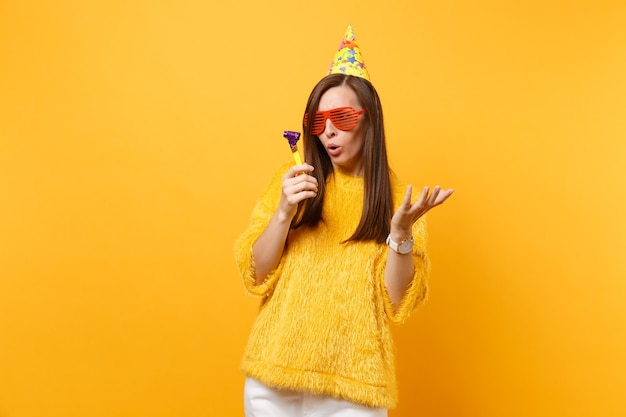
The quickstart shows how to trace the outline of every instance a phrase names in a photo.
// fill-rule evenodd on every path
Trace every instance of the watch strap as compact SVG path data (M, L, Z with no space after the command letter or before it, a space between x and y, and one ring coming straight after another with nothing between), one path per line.
M393 250L398 253L401 254L406 254L410 253L413 247L413 236L407 239L405 239L399 242L395 242L391 237L391 234L389 234L386 240L387 245ZM401 248L405 242L409 242L410 241L411 242L410 246L407 251L403 251Z

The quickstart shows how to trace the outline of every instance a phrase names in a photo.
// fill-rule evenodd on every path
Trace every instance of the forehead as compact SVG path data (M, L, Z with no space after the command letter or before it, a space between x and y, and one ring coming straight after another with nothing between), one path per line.
M324 111L340 107L345 107L347 106L355 108L357 110L361 109L356 93L348 86L343 85L341 86L333 87L326 91L321 97L318 107L318 111Z

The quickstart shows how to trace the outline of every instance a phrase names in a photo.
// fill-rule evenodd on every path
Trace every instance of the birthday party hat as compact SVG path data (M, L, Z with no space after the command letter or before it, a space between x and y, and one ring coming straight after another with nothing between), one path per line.
M369 81L370 80L368 72L366 68L359 48L356 42L353 30L351 25L349 25L340 44L329 69L329 74L345 74L363 78Z

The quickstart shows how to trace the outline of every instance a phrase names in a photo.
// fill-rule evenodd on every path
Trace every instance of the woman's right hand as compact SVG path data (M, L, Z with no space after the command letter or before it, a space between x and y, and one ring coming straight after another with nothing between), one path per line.
M253 253L255 264L255 281L257 285L263 283L269 273L278 266L290 228L290 224L297 211L298 203L305 199L315 197L318 191L318 180L310 174L314 168L310 165L305 163L292 166L282 178L282 190L279 205L269 222L266 228L253 245Z
M281 215L284 216L284 220L291 219L296 213L298 205L300 202L308 198L312 198L316 196L318 191L318 181L314 176L310 175L314 167L306 163L292 166L286 173L283 178L282 187L282 192L278 210Z

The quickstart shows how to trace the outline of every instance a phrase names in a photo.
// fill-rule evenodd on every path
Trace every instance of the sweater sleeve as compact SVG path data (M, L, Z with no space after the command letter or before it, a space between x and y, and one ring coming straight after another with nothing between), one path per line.
M418 305L426 300L428 291L428 278L430 271L430 264L426 250L426 222L424 216L413 225L414 247L412 253L415 270L411 281L397 309L394 309L394 305L388 293L384 278L384 271L386 266L387 256L382 256L380 260L381 264L376 267L381 269L377 275L381 277L379 281L381 287L380 290L383 296L384 308L387 316L392 323L396 324L400 324L404 323L411 313Z
M248 293L254 295L265 296L271 293L276 284L282 268L281 262L276 269L270 272L264 282L258 285L255 282L255 263L252 249L255 242L263 232L267 226L279 203L282 184L282 177L292 163L283 165L275 174L264 192L258 200L251 214L249 224L243 233L239 235L235 242L235 258L238 269L243 280L244 287Z

